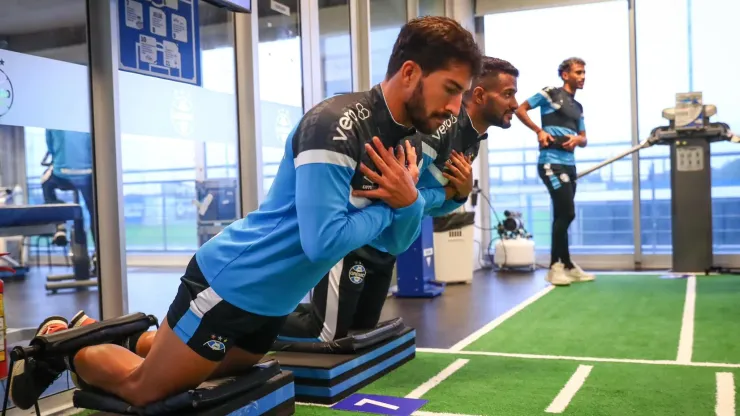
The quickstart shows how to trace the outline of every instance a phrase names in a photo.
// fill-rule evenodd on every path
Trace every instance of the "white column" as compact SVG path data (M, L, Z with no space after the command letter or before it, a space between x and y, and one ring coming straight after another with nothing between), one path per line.
M630 60L631 100L632 140L633 147L640 142L638 119L638 101L637 68L636 33L635 6L634 0L628 1L629 13L629 38ZM640 159L639 152L634 152L632 156L633 190L633 213L634 263L636 270L641 269L642 263L641 230L641 207L640 166Z
M488 204L483 198L479 197L475 209L476 222L477 226L474 230L474 238L475 242L473 261L475 271L488 266L487 249L491 238L490 225L490 210ZM445 8L447 17L455 19L465 28L475 35L474 5L472 0L446 0ZM478 180L480 191L491 199L494 197L489 194L488 140L481 142L478 157L474 163L473 168L474 178ZM484 45L479 42L479 46L482 52L486 51ZM469 200L466 209L473 210ZM483 36L475 36L478 41L482 40Z
M350 28L351 52L353 79L353 91L368 91L372 86L371 68L370 25L370 0L350 0Z
M234 14L236 79L238 127L239 138L238 143L239 154L238 163L240 173L241 209L242 216L257 209L260 199L263 195L262 184L262 159L261 146L258 140L261 124L261 118L259 102L258 25L257 7L253 7L251 14L239 13Z
M126 262L122 183L121 143L119 111L118 76L119 56L117 0L88 0L88 39L90 52L91 102L94 161L94 173L97 227L97 255L102 319L109 319L128 313L128 292Z
M300 11L300 29L302 57L301 56L303 78L304 102L304 111L307 111L323 99L322 94L321 58L320 43L319 20L319 11L318 2L314 0L300 0L299 13Z

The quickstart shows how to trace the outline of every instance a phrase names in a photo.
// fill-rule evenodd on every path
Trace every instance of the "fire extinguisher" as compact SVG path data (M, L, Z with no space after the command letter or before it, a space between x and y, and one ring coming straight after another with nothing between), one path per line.
M7 378L9 365L8 364L5 317L4 314L4 284L2 279L0 279L0 337L2 338L2 342L0 342L0 380ZM6 272L15 273L15 269L0 266L0 272ZM7 255L10 253L0 253L0 258Z

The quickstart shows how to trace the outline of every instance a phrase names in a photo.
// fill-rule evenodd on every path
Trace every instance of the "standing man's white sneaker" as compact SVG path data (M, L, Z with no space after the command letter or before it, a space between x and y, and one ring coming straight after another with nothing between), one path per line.
M565 269L565 273L572 282L583 282L592 281L596 279L594 274L587 273L580 268L577 264L573 262L573 268L569 269Z
M568 286L572 283L566 272L563 264L559 262L551 266L546 278L547 281L556 286Z

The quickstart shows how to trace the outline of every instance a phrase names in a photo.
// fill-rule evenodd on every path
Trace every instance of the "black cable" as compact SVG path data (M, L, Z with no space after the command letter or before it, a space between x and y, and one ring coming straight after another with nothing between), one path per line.
M493 213L496 218L497 223L500 225L501 221L493 205L487 195L480 190L479 193L487 203L490 209ZM495 256L491 256L491 247L493 243L496 239L501 239L500 233L499 231L499 236L495 238L492 236L489 242L487 253L489 260L494 267L495 265ZM504 259L503 264L507 263L507 254L505 245L502 239L502 245L504 255ZM496 227L490 227L488 231L496 230L498 233L499 229L498 226Z
M500 233L498 226L488 228L489 232L495 230L498 232L498 236L492 236L489 242L487 253L489 260L494 267L495 265L495 257L491 255L491 251L493 244L496 240L501 240L502 242L501 246L503 250L504 255L504 259L503 264L507 264L507 254L506 247ZM481 191L477 192L484 198L487 203L490 209L493 213L499 225L502 223L493 205L488 197ZM535 259L535 268L549 268L536 263ZM522 222L522 230L527 234L529 234L527 230L524 227ZM481 227L477 227L483 230L487 228Z

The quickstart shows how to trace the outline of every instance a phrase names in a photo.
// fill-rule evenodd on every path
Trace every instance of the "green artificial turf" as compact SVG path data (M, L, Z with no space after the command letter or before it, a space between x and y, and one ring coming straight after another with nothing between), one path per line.
M464 349L466 350L572 356L675 360L680 333L686 288L686 281L682 279L661 279L656 276L638 275L608 275L598 277L596 281L576 284L566 287L558 287Z
M411 373L402 373L403 368L416 372L432 364L440 370L456 358L469 359L467 364L427 393L421 398L430 401L419 410L428 412L469 415L496 415L519 416L543 414L581 364L593 366L590 373L562 414L580 416L612 415L627 416L650 415L665 416L714 415L716 372L733 372L736 381L740 375L740 369L618 363L588 362L472 356L431 356L427 353L420 353L415 360L360 392L364 393L403 397L423 382L411 383ZM348 413L321 407L297 405L296 415L319 416ZM423 366L411 366L416 360L423 361Z
M564 414L568 415L591 416L599 415L642 416L714 415L716 382L716 372L728 372L725 368L684 367L665 365L649 365L610 363L593 363L593 368L588 378L573 400ZM733 372L736 380L740 374L740 369L728 370Z
M398 397L403 397L428 380L433 377L456 360L456 357L448 355L417 353L415 358L392 372L357 392L367 394L374 394ZM347 413L324 407L317 407L313 406L299 405L296 410L296 414L311 416L332 415Z
M693 361L706 362L740 363L740 276L699 276L697 280L697 289L694 329Z
M640 363L508 357L418 352L416 358L364 388L359 393L403 397L439 373L458 358L467 359L468 363L420 398L430 401L419 410L430 412L466 415L498 415L517 416L547 414L546 410L580 365L592 366L590 373L562 414L575 416L626 415L686 416L715 414L717 372L733 373L736 392L736 408L740 410L740 368L682 366L664 363ZM599 276L597 281L554 290L530 305L469 346L466 350L566 356L655 360L676 360L687 285L686 279L660 279L656 276L636 276ZM740 277L734 276L697 277L697 285L692 362L740 363ZM329 408L298 404L295 415L320 416L347 413ZM83 411L78 416L91 414Z

